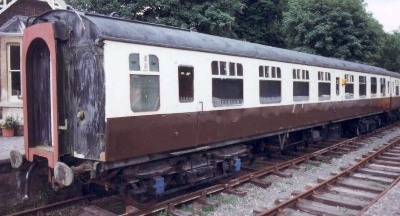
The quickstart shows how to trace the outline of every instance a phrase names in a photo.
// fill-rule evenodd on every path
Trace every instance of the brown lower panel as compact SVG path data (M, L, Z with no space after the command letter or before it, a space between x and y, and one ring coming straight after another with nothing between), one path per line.
M369 99L322 103L290 105L271 107L264 107L245 109L236 109L204 112L203 114L191 113L169 114L115 118L107 118L106 161L110 161L127 158L192 147L199 145L207 144L260 134L265 134L276 131L294 129L299 127L343 119L380 112L389 109L390 98L380 98L378 99Z

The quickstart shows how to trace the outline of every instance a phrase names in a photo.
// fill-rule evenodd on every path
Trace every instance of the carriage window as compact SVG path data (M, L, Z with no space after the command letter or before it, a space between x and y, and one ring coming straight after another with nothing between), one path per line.
M226 71L226 62L219 62L220 68L219 69L220 75L226 75L227 74Z
M377 95L377 78L375 77L371 77L371 97L376 97Z
M293 83L293 100L296 101L304 101L309 100L309 71L307 70L293 69L294 80ZM296 73L296 77L295 75Z
M380 78L381 89L380 87L381 91L380 89L381 96L386 96L386 88L385 84L386 84L385 78Z
M211 63L212 71L212 101L214 107L229 106L235 106L243 104L243 68L241 64L232 62L222 62L214 61ZM227 65L229 65L229 76L227 76L227 69Z
M366 97L366 76L359 76L359 94L360 98L365 97Z
M319 71L318 74L318 81L319 79L318 86L318 96L320 101L326 100L330 100L331 98L331 82L330 73L328 72L323 72Z
M235 74L235 63L229 63L229 75L231 76L235 76L236 72Z
M155 75L136 75L130 74L130 96L131 110L134 112L155 111L159 109L160 105L159 90L159 76Z
M281 101L281 71L279 67L261 66L259 66L259 78L260 76L259 85L259 89L260 103L263 104L276 103L280 103ZM269 74L269 70L271 67L271 74Z
M243 76L243 68L242 64L239 64L238 62L237 67L237 76Z
M217 61L213 61L211 65L212 69L212 75L219 75L218 64L218 62Z
M340 79L338 76L336 79L336 95L339 96L340 94Z
M350 99L354 98L354 76L349 74L345 74L346 83L345 86L345 99Z
M140 67L139 54L137 53L131 53L129 56L129 69L132 71L140 71Z
M190 66L179 66L178 68L179 88L179 102L182 103L186 103L193 102L194 100L194 68Z
M150 67L150 71L153 71L158 72L159 70L159 61L157 56L153 55L149 55L149 61Z

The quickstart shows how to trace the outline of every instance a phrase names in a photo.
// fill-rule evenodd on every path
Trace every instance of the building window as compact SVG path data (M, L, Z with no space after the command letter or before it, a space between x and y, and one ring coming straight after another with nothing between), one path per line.
M293 100L296 101L304 101L309 100L309 70L293 69Z
M21 95L21 60L20 49L20 45L8 45L8 61L9 81L9 91L11 92L11 96L16 96Z
M371 77L371 97L376 97L377 95L377 78L375 77Z
M240 63L228 62L216 61L211 62L212 82L212 102L214 107L229 106L237 106L243 104L243 67ZM229 68L229 72L227 71Z
M157 111L160 106L160 100L159 77L159 62L157 56L153 55L143 55L144 65L143 70L140 70L140 55L137 53L133 53L129 55L129 67L131 71L130 78L130 97L131 111L136 112Z
M395 92L396 96L399 96L399 82L397 79L395 82Z
M260 103L263 104L276 103L280 103L281 101L281 69L278 67L263 66L259 66L259 93ZM269 73L269 69L271 69L271 73Z
M359 94L360 98L362 98L366 97L366 76L359 76Z
M386 83L385 78L380 78L380 82L381 86L380 90L381 96L384 96L382 97L386 96Z
M180 66L178 67L179 87L179 101L180 103L184 103L193 102L194 100L194 68L191 66Z
M320 101L326 100L330 100L331 98L331 76L329 72L325 72L319 71L318 74L318 96Z
M345 74L346 83L345 86L345 99L353 99L354 97L354 76L349 74Z

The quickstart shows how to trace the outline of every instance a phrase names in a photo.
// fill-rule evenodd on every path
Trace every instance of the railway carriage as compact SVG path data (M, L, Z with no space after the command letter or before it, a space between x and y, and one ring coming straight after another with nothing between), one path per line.
M302 53L198 33L193 31L94 14L60 10L48 12L29 21L23 37L23 85L25 145L26 156L29 161L47 160L49 175L55 188L71 185L75 176L119 191L127 202L141 208L153 204L157 197L198 184L222 178L239 171L243 160L251 158L252 154L268 153L273 145L281 149L296 143L339 138L346 131L354 134L366 132L398 119L400 104L399 87L400 75L381 68Z

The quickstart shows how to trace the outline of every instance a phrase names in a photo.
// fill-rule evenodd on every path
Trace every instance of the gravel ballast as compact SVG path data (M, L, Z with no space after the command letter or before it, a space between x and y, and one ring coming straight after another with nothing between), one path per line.
M400 129L386 135L382 139L378 138L369 138L363 141L366 145L339 158L333 158L331 163L321 163L318 167L305 163L299 165L305 168L306 172L301 172L296 170L290 169L285 170L286 173L292 173L293 178L283 178L272 175L264 177L273 182L269 188L263 189L250 183L245 184L236 188L238 190L247 192L247 195L243 197L221 193L211 196L210 199L220 201L221 205L213 209L204 210L200 211L202 215L224 216L227 215L254 215L252 210L263 210L274 207L275 200L285 200L292 197L291 194L294 191L305 191L307 185L312 186L317 184L317 178L322 178L326 179L331 177L331 173L336 173L341 172L340 167L345 167L355 163L355 158L361 158L363 154L367 154L375 148L379 148L383 143L387 143L390 139L400 135ZM368 215L393 215L395 210L389 211L396 208L398 213L400 208L400 202L384 202L375 205L389 206L387 214L384 207L380 207L379 214L373 213ZM398 199L390 198L387 199L399 200L400 196L400 184L392 189L396 191L391 197L395 196ZM298 210L284 210L289 215L309 215ZM337 208L338 213L348 213L352 211L342 208ZM185 210L198 214L198 210L195 210L188 205Z

